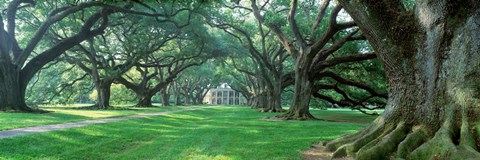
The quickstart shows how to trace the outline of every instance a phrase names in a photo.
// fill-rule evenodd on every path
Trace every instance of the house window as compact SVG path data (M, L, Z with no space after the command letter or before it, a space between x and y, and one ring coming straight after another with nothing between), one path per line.
M225 97L228 95L228 91L223 91L224 98Z

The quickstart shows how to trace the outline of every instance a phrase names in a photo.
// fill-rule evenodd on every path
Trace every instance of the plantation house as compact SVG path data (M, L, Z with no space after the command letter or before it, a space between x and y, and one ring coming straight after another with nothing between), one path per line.
M209 90L207 94L204 99L204 101L208 104L228 105L235 105L244 104L246 103L246 99L238 92L234 90L226 83L222 83L221 85L214 89Z

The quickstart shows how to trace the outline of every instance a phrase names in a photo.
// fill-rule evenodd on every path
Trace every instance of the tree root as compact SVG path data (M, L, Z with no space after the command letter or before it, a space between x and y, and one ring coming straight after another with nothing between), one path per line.
M359 150L357 155L357 159L385 159L390 156L392 152L396 150L397 146L406 136L406 129L405 125L402 123L398 125L397 125L395 129L393 131L389 131L382 133L387 135L381 136L377 138L363 147Z
M4 112L15 113L37 113L41 114L46 113L50 113L54 111L51 111L45 110L38 108L34 107L30 107L26 105L19 105L15 107L6 107L1 109L0 111Z
M453 118L448 119L450 120L445 121L441 128L436 132L433 138L432 138L416 149L410 154L408 158L413 159L423 159L427 158L442 159L480 159L480 154L476 144L476 139L474 135L472 130L470 130L469 123L466 116L462 116L461 125L460 127L456 127Z
M413 150L417 148L424 143L425 143L428 138L428 133L424 128L424 126L418 126L414 128L413 128L411 133L409 133L406 137L398 146L397 153L397 157L405 159Z
M279 108L262 108L264 109L260 109L259 112L265 113L266 112L286 112L287 110Z
M115 108L112 106L103 106L96 104L94 104L94 105L82 107L77 108L77 109L90 110L112 110Z
M462 121L461 126L457 128L452 120L446 120L443 126L432 134L427 131L427 127L419 125L412 127L402 122L398 123L380 123L378 121L367 128L354 134L345 136L325 144L325 150L334 151L332 158L344 157L350 155L359 160L392 159L390 158L413 159L480 159L480 154L477 145L477 137L480 135L475 135L470 126L467 120Z
M368 132L373 125L370 126L370 127L359 132L357 132L353 134L347 135L343 137L336 139L327 143L326 144L326 148L324 148L328 151L334 151L342 145L352 142L358 139Z
M394 126L387 127L382 123L378 125L373 125L365 130L363 132L358 138L354 139L350 142L346 141L343 142L346 143L341 146L334 152L333 157L337 158L338 157L343 157L355 153L363 147L371 147L390 131L394 129ZM335 147L327 147L331 149Z

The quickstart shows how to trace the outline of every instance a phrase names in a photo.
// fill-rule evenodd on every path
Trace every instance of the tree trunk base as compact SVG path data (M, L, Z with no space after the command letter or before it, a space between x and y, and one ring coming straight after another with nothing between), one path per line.
M50 111L37 108L23 107L19 108L13 109L8 109L0 110L1 112L18 113L35 113L42 114L47 113L51 113L54 111Z
M111 106L107 106L96 104L91 106L81 107L80 109L95 110L111 110L115 109Z
M137 104L132 107L145 108L152 108L156 106L152 105L143 105Z
M268 108L270 109L265 108L264 109L260 109L259 111L264 113L265 112L286 112L287 110L279 108Z
M134 107L150 108L155 107L153 104L150 103L139 103L133 106Z
M378 118L375 122L365 129L354 134L342 137L327 143L325 147L326 151L333 151L332 158L337 158L341 157L352 156L356 159L361 160L392 159L398 158L405 159L480 159L478 136L480 135L475 135L476 130L469 127L467 122L462 122L461 127L457 127L450 121L446 121L441 128L434 133L430 133L426 126L416 125L407 125L403 122L395 123L381 123Z
M319 120L313 116L309 113L311 112L300 112L293 110L294 111L290 110L285 113L281 115L275 116L278 118L280 118L284 120Z

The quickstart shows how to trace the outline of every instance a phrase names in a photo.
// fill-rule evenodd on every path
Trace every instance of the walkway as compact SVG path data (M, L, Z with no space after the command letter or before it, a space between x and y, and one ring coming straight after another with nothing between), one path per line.
M213 108L217 106L210 106L208 107L201 107L191 108L179 110L159 112L143 114L139 114L135 115L121 117L109 118L94 120L90 120L60 124L45 125L39 126L20 128L10 130L0 131L0 139L9 138L23 135L52 131L73 128L81 127L94 124L100 124L120 121L125 120L144 118L161 115L180 112L197 110L207 108Z

